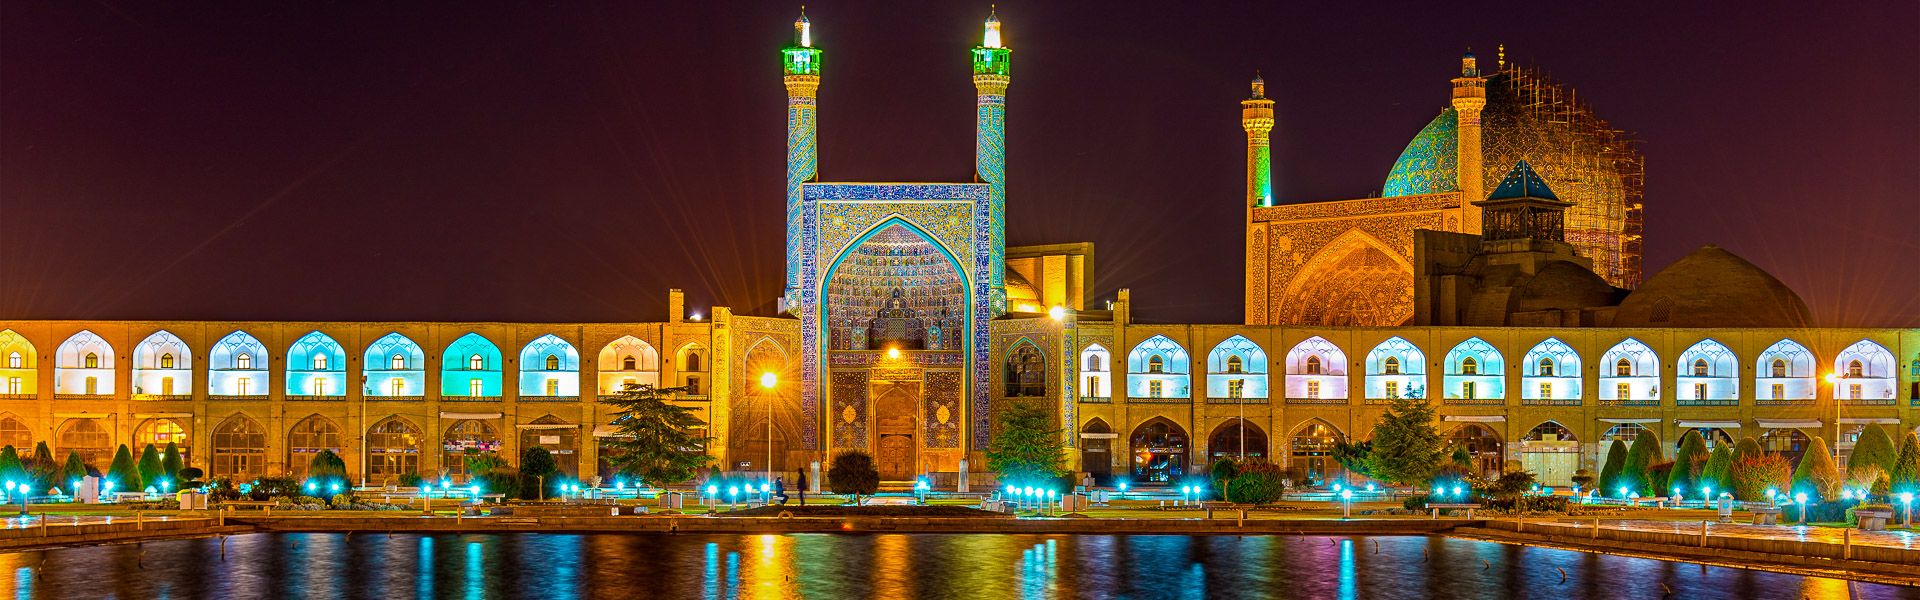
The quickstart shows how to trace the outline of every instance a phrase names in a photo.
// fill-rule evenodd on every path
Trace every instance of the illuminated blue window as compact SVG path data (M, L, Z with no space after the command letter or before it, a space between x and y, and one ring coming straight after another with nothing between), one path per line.
M1373 399L1418 398L1425 397L1425 359L1423 351L1404 339L1396 336L1383 341L1369 352L1366 361L1366 398Z
M1636 339L1626 338L1603 354L1600 366L1600 399L1605 400L1657 400L1660 396L1659 359L1653 350Z
M1315 336L1306 339L1295 345L1288 353L1286 359L1286 393L1289 398L1321 399L1343 399L1347 397L1346 356L1340 348L1321 337Z
M1834 364L1833 372L1838 378L1835 384L1834 397L1845 400L1881 400L1894 398L1894 357L1886 348L1870 340L1860 340L1838 354Z
M256 338L243 331L234 331L215 343L209 354L209 393L213 395L236 396L267 396L269 379L267 364L269 356L264 345Z
M1137 345L1128 355L1128 391L1130 397L1151 398L1190 398L1189 357L1185 349L1166 336L1157 335Z
M1816 393L1816 382L1813 354L1802 345L1790 339L1781 339L1762 351L1755 363L1756 399L1777 401L1792 400L1814 400Z
M579 353L572 344L552 334L548 334L535 339L522 349L519 361L520 371L519 394L523 396L579 396Z
M318 331L313 331L298 339L289 349L287 359L287 394L299 396L344 396L347 381L345 368L346 358L343 347L332 338ZM371 361L367 364L371 367L380 365Z
M410 339L396 332L384 336L370 344L364 356L365 394L371 396L425 396L424 370L425 356L420 346Z
M1549 337L1534 346L1523 358L1521 395L1524 400L1574 400L1582 397L1582 374L1580 357L1571 347L1556 338Z
M1268 360L1264 350L1247 338L1235 335L1223 341L1212 349L1208 355L1207 368L1208 397L1216 398L1244 398L1261 399L1268 398Z
M446 348L441 357L442 373L442 395L465 397L496 397L502 395L502 356L497 346L477 333L468 333L457 339Z
M1466 340L1455 346L1446 356L1444 362L1444 398L1468 400L1504 398L1504 364L1502 356L1495 348L1480 338L1474 337Z
M186 343L170 332L162 330L150 335L135 347L133 358L133 393L137 395L184 396L193 394L192 354Z
M1682 352L1676 365L1677 399L1682 400L1738 400L1737 358L1730 349L1713 339L1704 339Z

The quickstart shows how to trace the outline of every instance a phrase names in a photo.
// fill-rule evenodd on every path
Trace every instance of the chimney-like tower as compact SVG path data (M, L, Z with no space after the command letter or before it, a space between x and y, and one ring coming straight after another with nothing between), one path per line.
M1457 114L1456 185L1461 194L1460 232L1478 233L1481 225L1480 207L1475 203L1485 198L1482 142L1481 112L1486 103L1485 79L1481 77L1474 55L1469 50L1461 58L1461 76L1452 80L1452 105Z
M987 218L990 230L990 301L993 314L1000 315L1007 311L1005 288L1005 188L1005 94L1010 81L1010 50L1002 43L1000 23L995 13L991 13L985 22L982 43L971 50L973 81L976 91L976 178L990 186L990 199Z
M784 81L787 92L787 125L786 280L785 289L786 307L796 306L798 301L801 264L803 198L801 185L817 177L816 116L816 99L823 52L812 45L810 23L803 11L795 23L795 42L782 50Z

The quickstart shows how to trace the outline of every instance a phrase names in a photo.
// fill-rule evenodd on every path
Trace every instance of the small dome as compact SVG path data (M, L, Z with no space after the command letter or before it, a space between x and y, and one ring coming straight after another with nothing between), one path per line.
M1787 328L1810 327L1815 323L1810 312L1800 297L1775 277L1749 262L1717 246L1707 245L1660 271L1622 301L1612 324L1616 327L1668 327Z
M1025 277L1009 268L1005 273L1005 286L1009 307L1016 307L1023 303L1036 303L1040 300L1036 289Z
M1612 306L1618 301L1622 292L1588 269L1571 261L1554 261L1545 265L1521 287L1517 310L1523 312L1546 310L1574 310L1586 308Z

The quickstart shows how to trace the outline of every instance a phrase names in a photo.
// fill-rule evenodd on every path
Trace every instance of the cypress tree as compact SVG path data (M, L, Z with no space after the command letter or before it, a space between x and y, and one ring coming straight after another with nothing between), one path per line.
M1702 477L1707 462L1711 453L1707 448L1704 439L1697 430L1690 429L1683 436L1675 458L1675 464L1669 477L1670 485L1661 488L1677 486L1690 495L1695 494L1703 486Z
M27 472L14 447L9 444L0 449L0 481L11 483L17 485L21 483L26 483Z
M1648 467L1664 461L1664 453L1658 435L1651 430L1646 430L1639 433L1630 447L1622 470L1620 486L1625 486L1632 492L1637 492L1644 496L1660 496L1662 491L1653 489L1653 479Z
M1735 445L1733 460L1736 463L1749 458L1756 458L1765 454L1765 451L1755 438L1749 436L1741 438Z
M162 465L165 477L171 481L180 482L180 472L184 466L183 458L176 442L169 441L162 455Z
M1913 493L1920 494L1920 436L1908 431L1903 438L1894 467L1890 472L1891 488L1892 494Z
M74 482L81 480L89 475L89 471L84 461L76 451L71 451L60 472L60 486L74 486ZM77 490L67 490L71 493Z
M127 445L123 444L118 447L106 477L107 481L113 483L113 492L132 492L144 490L144 484L132 454Z
M153 486L158 492L162 486L162 481L166 479L166 471L158 450L153 444L147 444L143 450L137 464L138 469L143 486Z
M1844 481L1823 437L1816 436L1806 449L1793 473L1791 483L1794 493L1807 493L1813 499L1824 501L1838 500Z
M1609 447L1604 460L1598 482L1599 488L1602 495L1617 495L1624 485L1621 481L1621 477L1628 451L1627 446L1623 440L1615 439Z
M1891 474L1894 469L1898 450L1883 428L1877 425L1867 424L1858 439L1848 460L1847 467L1847 476L1850 481L1863 469L1870 466L1878 467L1881 473Z
M1714 497L1718 496L1721 491L1732 493L1733 489L1732 467L1734 455L1732 444L1721 443L1713 450L1702 473L1700 485L1707 486L1712 486Z
M46 491L50 488L61 484L57 481L60 464L53 459L51 452L45 441L36 443L32 457L27 461L29 476L33 478L36 489L42 492Z

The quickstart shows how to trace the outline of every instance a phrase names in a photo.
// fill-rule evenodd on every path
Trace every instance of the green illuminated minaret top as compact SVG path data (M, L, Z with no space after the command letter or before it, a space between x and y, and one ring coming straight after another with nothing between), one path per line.
M819 49L812 47L811 39L810 24L804 13L804 6L794 24L795 32L795 41L793 45L782 50L785 74L790 75L819 75L821 59L823 52Z
M1002 45L1000 24L996 13L991 12L985 23L985 29L981 45L972 49L973 73L1005 76L1010 75L1010 49Z

